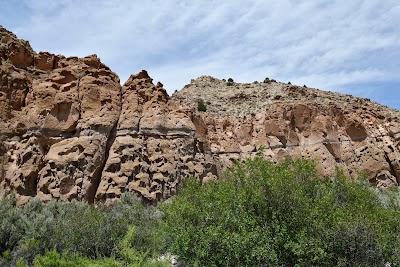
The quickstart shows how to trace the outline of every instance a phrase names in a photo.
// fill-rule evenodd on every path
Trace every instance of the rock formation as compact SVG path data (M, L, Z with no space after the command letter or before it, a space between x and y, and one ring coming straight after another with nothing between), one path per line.
M216 173L209 155L205 154L200 144L195 137L195 128L186 110L178 107L172 102L160 83L155 86L145 70L135 75L132 75L122 88L122 107L118 123L114 135L100 183L96 196L96 200L119 197L123 192L130 191L138 192L149 201L164 199L176 193L177 186L183 177L195 176L201 178L213 178Z
M149 202L155 202L175 194L179 183L186 177L194 176L204 181L215 178L234 161L260 154L276 162L288 157L311 157L317 160L319 173L329 176L338 165L353 177L364 171L375 185L384 187L397 186L400 182L400 112L364 99L276 82L229 85L223 81L205 75L193 81L182 90L169 97L160 82L154 85L146 70L132 76L121 86L118 77L94 55L83 58L61 56L45 52L35 53L27 41L20 40L12 33L0 26L0 195L14 190L21 204L35 196L45 201L55 198L66 201L76 199L91 202L117 198L127 191L136 192ZM207 105L207 112L197 111L197 105L201 100Z
M191 107L194 113L193 118L198 138L217 160L220 166L229 166L234 161L253 156L261 151L264 156L274 161L280 161L287 157L306 157L316 159L318 172L325 176L330 176L338 166L354 178L364 172L374 184L381 187L399 186L400 180L400 112L377 104L366 99L276 82L245 84L234 84L230 86L224 81L206 75L194 80L181 91L174 94L172 98L179 104ZM198 102L204 102L207 106L207 112L195 112Z

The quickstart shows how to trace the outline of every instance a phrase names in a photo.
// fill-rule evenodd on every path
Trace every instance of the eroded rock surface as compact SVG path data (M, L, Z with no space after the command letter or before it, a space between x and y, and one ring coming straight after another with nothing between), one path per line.
M261 152L265 157L275 161L280 161L287 157L303 157L314 158L317 163L317 168L321 175L330 176L338 166L354 178L364 172L374 184L384 187L398 186L400 182L399 166L400 162L400 112L374 103L367 99L352 97L352 96L295 86L278 82L243 84L235 83L229 86L226 82L206 75L194 80L181 91L175 93L172 97L178 105L185 105L191 108L198 138L219 162L222 167L230 166L234 160L241 160ZM207 112L197 112L198 102L206 103Z
M0 73L0 139L3 147L2 162L3 175L0 182L1 192L16 191L21 202L27 201L29 197L36 196L44 200L54 198L64 200L78 199L92 202L100 180L102 168L106 154L106 144L111 132L119 117L121 102L121 88L118 77L94 55L85 58L65 57L48 53L35 54L27 42L19 40L11 33L0 27L1 45L7 53L2 53Z
M338 165L353 178L364 171L372 183L382 187L398 186L400 182L400 112L360 98L290 85L278 82L228 85L225 81L206 76L194 80L181 91L169 97L161 83L154 84L146 71L132 75L122 87L118 77L94 55L83 58L61 56L45 52L35 53L27 41L20 40L13 34L0 26L0 195L13 190L22 204L34 196L46 201L56 198L65 201L76 199L91 202L118 198L125 192L134 191L150 203L167 198L176 193L178 184L187 177L194 176L203 181L217 178L221 171L236 161L260 154L274 161L280 161L288 157L308 157L316 159L318 171L325 176L330 176ZM207 112L197 111L198 102L205 102Z
M201 145L195 138L195 127L190 118L187 111L178 107L172 102L160 83L153 85L152 80L145 70L135 75L132 75L122 88L123 95L121 115L115 133L115 137L113 141L96 196L96 200L118 197L124 192L131 191L140 193L143 197L152 202L167 198L176 193L176 189L182 178L193 176L200 178L214 178L217 173L211 157L204 153Z

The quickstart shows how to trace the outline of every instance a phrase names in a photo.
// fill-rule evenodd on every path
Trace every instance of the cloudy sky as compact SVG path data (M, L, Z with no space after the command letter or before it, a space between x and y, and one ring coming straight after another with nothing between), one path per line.
M400 110L400 0L312 0L305 1L285 0L260 0L234 1L204 0L200 1L176 0L151 0L147 1L127 0L114 1L110 0L0 0L0 24L17 34L21 38L29 40L34 50L51 52L68 56L83 56L96 54L119 75L122 83L132 74L146 68L155 81L161 81L169 93L181 88L192 79L202 75L210 75L221 79L230 77L239 82L261 81L266 77L296 84L365 97Z

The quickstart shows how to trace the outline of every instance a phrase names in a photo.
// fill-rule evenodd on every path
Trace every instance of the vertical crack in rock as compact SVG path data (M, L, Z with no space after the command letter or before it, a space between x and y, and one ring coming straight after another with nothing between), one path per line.
M0 138L0 185L1 185L5 178L6 167L7 157L6 155L7 151L7 150L2 140ZM0 195L1 197L1 193Z
M120 87L119 92L119 106L118 115L116 120L108 136L106 143L103 161L101 167L94 173L93 178L93 179L90 190L87 195L87 199L88 203L93 204L95 200L96 194L98 190L106 164L107 164L110 154L110 150L116 139L118 127L118 125L120 118L123 104L122 87Z
M108 137L106 144L104 156L104 159L101 166L93 175L91 186L88 191L87 195L87 199L86 199L88 203L93 204L94 202L95 197L100 184L103 172L109 157L111 147L113 144L116 138L118 120L117 120L114 125Z
M400 178L397 174L391 160L390 160L388 155L387 152L384 152L384 157L390 168L390 170L391 174L395 177L398 184L399 186L400 184Z
M78 123L82 116L82 98L80 90L82 89L80 89L80 85L81 79L83 77L77 77L78 82L77 83L77 91L78 107L78 114L79 112L78 118L76 122L75 128L76 127ZM75 134L79 135L79 133L75 132Z

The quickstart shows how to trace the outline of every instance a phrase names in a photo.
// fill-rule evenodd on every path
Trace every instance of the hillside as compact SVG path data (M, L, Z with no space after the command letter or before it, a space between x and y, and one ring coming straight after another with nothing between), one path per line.
M65 201L76 199L90 202L119 198L124 192L135 191L150 203L173 196L182 179L192 175L203 180L215 179L221 171L233 162L262 153L265 158L278 162L287 157L310 157L316 159L319 173L328 177L338 165L353 177L364 171L372 183L382 187L398 186L400 179L400 112L364 99L276 82L247 84L229 83L207 76L198 77L170 98L161 83L154 85L146 70L132 76L121 87L119 77L94 55L83 58L66 57L45 52L35 53L27 41L19 39L13 34L0 26L0 154L0 194L15 191L21 204L36 196L42 200L59 199ZM208 111L198 111L197 106L202 100Z

